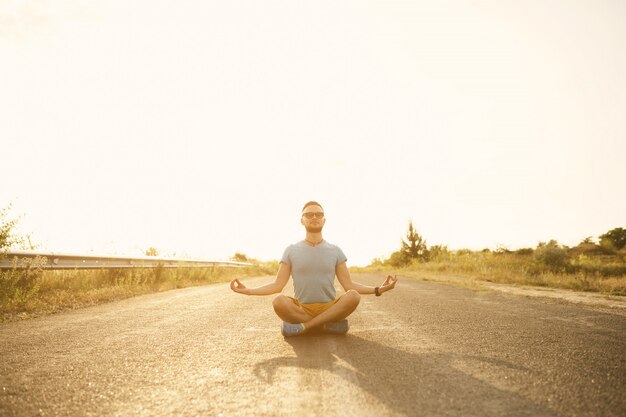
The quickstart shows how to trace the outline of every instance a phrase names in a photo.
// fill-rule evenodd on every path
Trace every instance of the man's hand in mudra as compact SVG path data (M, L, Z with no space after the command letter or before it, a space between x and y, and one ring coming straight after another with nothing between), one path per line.
M388 275L383 284L379 287L379 291L381 294L394 288L397 282L397 276L394 276Z
M230 287L232 291L243 294L248 294L248 288L237 279L233 279L230 283Z

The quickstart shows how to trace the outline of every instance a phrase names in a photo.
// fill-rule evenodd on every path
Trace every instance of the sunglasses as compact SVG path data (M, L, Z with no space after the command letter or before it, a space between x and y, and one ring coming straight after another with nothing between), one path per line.
M309 212L305 213L302 213L304 214L302 215L308 219L316 218L321 219L324 217L324 213L322 212Z

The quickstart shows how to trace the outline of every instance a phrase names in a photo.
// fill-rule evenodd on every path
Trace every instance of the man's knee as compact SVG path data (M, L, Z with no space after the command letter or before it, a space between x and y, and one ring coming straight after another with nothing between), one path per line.
M359 304L361 297L359 293L355 290L354 289L350 289L345 293L344 297L346 297L347 302L348 302L353 305L356 306Z
M275 297L272 303L274 308L275 312L283 312L287 310L290 302L291 303L292 303L291 299L284 295L280 295L276 297Z

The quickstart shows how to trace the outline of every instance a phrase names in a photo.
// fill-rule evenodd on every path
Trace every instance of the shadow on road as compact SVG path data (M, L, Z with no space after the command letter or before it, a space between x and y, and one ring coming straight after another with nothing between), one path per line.
M485 364L487 368L507 369L519 372L528 371L511 363L491 358L450 353L413 353L404 351L349 334L344 336L314 335L285 339L292 347L297 356L277 357L257 363L254 370L256 377L270 384L274 383L280 368L293 367L303 369L317 369L337 375L379 400L388 409L405 415L524 416L557 416L555 412L514 392L513 388L506 389L506 385L485 382L489 377L480 379L458 369L457 363Z

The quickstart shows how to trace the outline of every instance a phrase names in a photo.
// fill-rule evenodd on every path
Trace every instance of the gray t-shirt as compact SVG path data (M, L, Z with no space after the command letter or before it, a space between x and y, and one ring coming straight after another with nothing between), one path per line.
M280 262L290 265L295 297L302 303L323 303L333 301L337 295L334 287L335 267L341 263L346 262L347 258L339 247L324 241L315 246L310 246L304 240L286 247Z

